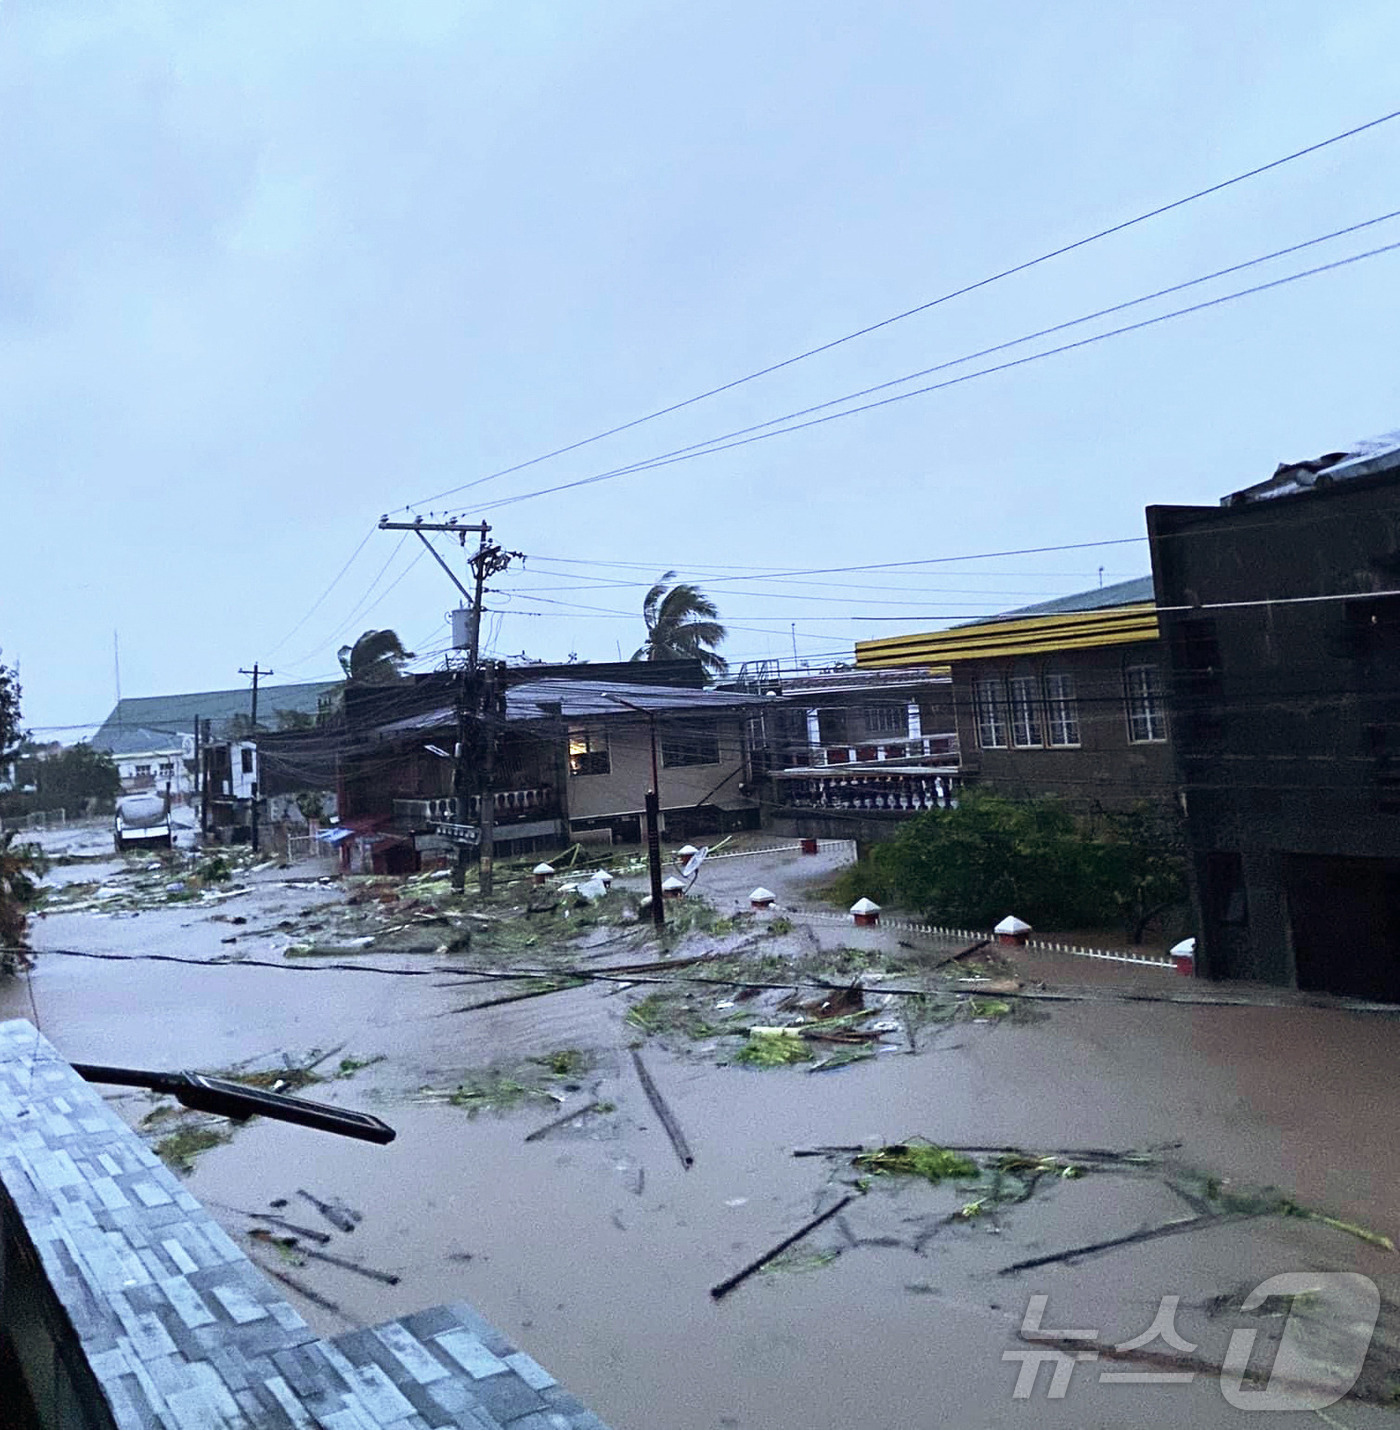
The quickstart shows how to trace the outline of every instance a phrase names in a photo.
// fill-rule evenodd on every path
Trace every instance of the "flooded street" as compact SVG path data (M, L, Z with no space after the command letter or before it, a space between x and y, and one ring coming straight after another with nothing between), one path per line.
M1400 1232L1394 1018L1325 1008L1112 1001L1116 991L1212 992L1154 969L1025 956L1014 970L1027 990L1084 991L1086 1001L1018 1004L1016 1014L919 1025L914 1044L891 1032L875 1056L813 1075L810 1062L769 1068L734 1064L735 1041L641 1030L626 1014L653 986L600 981L486 1009L451 1011L520 990L521 984L451 974L500 963L500 948L440 953L445 932L422 913L420 951L298 956L314 925L329 948L349 942L339 921L353 883L316 883L316 868L238 874L244 895L120 912L53 912L34 924L37 970L0 990L0 1016L34 1018L67 1058L163 1068L273 1067L335 1050L323 1070L344 1069L304 1095L376 1113L399 1131L386 1149L259 1119L195 1158L188 1186L246 1247L252 1210L332 1233L302 1192L352 1206L364 1219L327 1248L401 1280L393 1286L314 1260L285 1271L319 1297L288 1296L324 1334L458 1299L470 1300L619 1430L710 1430L714 1427L1295 1424L1298 1416L1233 1410L1212 1375L1177 1384L1101 1383L1099 1364L1077 1366L1064 1398L1047 1398L1048 1368L1028 1398L1013 1398L1027 1299L1048 1295L1042 1331L1069 1326L1116 1344L1147 1331L1164 1296L1179 1296L1175 1328L1200 1358L1218 1365L1239 1319L1221 1308L1278 1271L1358 1271L1376 1280L1386 1304L1363 1382L1379 1400L1395 1367L1397 1255L1304 1216L1253 1216L1026 1272L997 1274L1009 1264L1191 1216L1189 1167L1242 1186L1275 1186L1296 1203L1392 1237ZM898 1145L915 1136L949 1147L1161 1149L1162 1167L1129 1165L1037 1181L1033 1194L964 1218L955 1183L854 1175L848 1155L793 1157L794 1149ZM839 860L783 851L707 863L695 891L727 917L763 882L791 924L763 969L800 947L947 955L904 933L803 919L812 881ZM581 1054L532 1097L482 1112L446 1099L484 1069L516 1067L567 1049ZM642 964L661 955L646 926L602 925L575 967ZM838 1199L855 1199L780 1260L716 1302L709 1291ZM632 1068L636 1044L695 1155L683 1169ZM1331 1425L1391 1424L1390 1411L1348 1400L1324 1412ZM113 1090L114 1103L134 1126L151 1113L152 1098ZM700 930L675 946L677 958L735 940ZM734 1009L733 988L700 986L716 1019ZM527 1134L588 1103L598 1110L529 1142ZM516 950L520 966L560 956L543 942ZM54 873L106 879L107 867L70 866ZM61 954L63 950L141 958L113 962ZM622 875L610 901L644 881Z

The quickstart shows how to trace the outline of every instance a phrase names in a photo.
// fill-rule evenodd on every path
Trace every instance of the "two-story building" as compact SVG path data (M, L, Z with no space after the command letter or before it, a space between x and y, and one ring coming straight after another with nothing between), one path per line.
M1175 788L1161 646L1151 577L1143 577L1048 601L941 631L860 642L855 649L859 668L875 671L914 664L950 668L960 776L984 788L1020 798L1055 793L1082 810L1125 808L1141 802L1172 800Z
M1153 506L1147 512L1164 648L1170 655L1173 740L1186 811L1198 925L1197 967L1209 976L1258 979L1287 986L1400 1001L1400 433L1315 460L1285 465L1268 480L1209 507Z
M748 722L755 776L762 780L766 817L781 832L800 836L875 839L887 836L893 823L953 799L960 778L951 677L921 665L868 671L846 666L817 671L767 663L742 669L724 686L760 698Z

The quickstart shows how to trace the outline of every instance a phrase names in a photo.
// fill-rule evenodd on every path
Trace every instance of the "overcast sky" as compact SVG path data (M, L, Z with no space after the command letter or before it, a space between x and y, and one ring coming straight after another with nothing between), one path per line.
M334 675L337 647L369 626L393 626L416 651L441 649L455 592L414 540L372 531L380 515L673 403L1400 107L1400 8L1383 0L1138 5L996 0L882 3L458 0L184 3L9 0L0 13L0 463L3 478L0 649L22 668L27 723L43 728L98 722L114 702L113 631L119 632L122 693L134 696L237 686L255 658L291 681ZM789 656L836 658L858 639L949 622L1147 572L1146 544L871 572L761 580L776 571L908 561L1140 536L1148 502L1210 502L1295 460L1395 427L1400 251L1162 325L800 433L487 512L498 539L531 558L498 581L486 633L501 656L615 658L641 643L641 593L668 567L705 584L731 626L730 659ZM476 516L484 503L583 477L809 406L1400 208L1400 120L621 436L418 508ZM1397 220L1069 333L1071 338L1400 240Z

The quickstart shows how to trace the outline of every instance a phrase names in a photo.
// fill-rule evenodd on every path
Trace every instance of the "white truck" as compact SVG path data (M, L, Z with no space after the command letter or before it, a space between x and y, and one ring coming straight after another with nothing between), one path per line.
M119 854L133 848L173 848L173 835L167 801L163 796L152 791L121 796L117 801L114 822L115 849Z

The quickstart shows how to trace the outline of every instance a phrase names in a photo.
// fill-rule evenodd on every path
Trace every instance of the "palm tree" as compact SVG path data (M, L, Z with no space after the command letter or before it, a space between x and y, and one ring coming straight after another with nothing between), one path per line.
M643 613L648 632L647 641L632 655L632 660L699 660L708 676L720 675L728 671L728 663L714 650L727 636L726 628L719 623L717 606L697 587L689 583L675 583L676 571L667 571L648 592L643 603Z
M387 629L365 631L354 644L341 647L337 654L348 683L379 685L391 684L403 679L402 664L413 657L413 653L405 650L395 631Z

